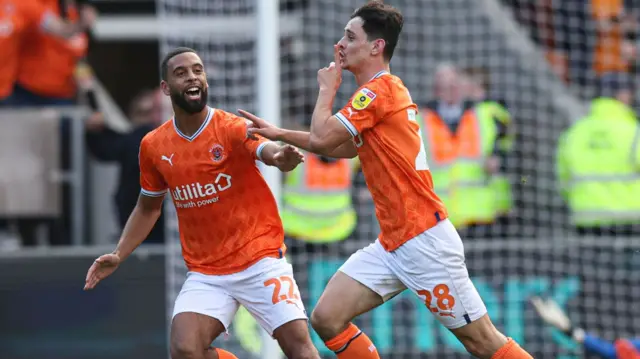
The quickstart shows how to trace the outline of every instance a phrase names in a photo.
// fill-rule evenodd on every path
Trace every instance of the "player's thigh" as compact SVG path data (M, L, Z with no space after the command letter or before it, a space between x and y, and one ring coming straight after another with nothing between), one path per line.
M292 266L283 258L264 258L252 266L240 273L234 274L235 279L233 285L229 287L233 297L237 299L266 331L272 335L277 328L289 322L296 320L302 320L307 321L307 314L301 299L299 290L293 275Z
M171 351L173 356L183 357L194 351L206 350L215 338L228 329L240 304L234 299L226 289L221 276L211 276L190 272L175 302L171 330Z
M274 330L273 336L278 342L282 350L287 358L295 358L314 359L319 358L319 354L310 337L307 320L299 319L285 323Z
M471 281L465 262L464 249L461 239L454 227L447 219L440 222L434 227L407 242L395 251L389 254L391 258L390 264L395 274L401 279L403 283L422 299L428 310L447 328L454 329L462 327L483 317L487 313L486 308L477 290Z
M329 339L343 331L351 320L361 314L369 311L382 304L404 290L405 286L390 269L386 262L386 252L377 241L367 247L357 252L350 257L328 283L313 312L311 320L314 328L323 339Z

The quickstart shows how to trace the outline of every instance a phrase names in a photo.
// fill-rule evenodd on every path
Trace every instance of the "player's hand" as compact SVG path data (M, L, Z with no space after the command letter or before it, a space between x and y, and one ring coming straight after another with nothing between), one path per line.
M570 331L572 326L569 318L556 302L551 299L545 300L539 297L533 297L531 301L538 314L548 324L566 333Z
M113 273L118 267L121 261L119 256L112 253L103 255L96 259L90 268L86 276L84 290L89 290L94 288L100 281Z
M320 69L318 72L317 78L319 86L321 90L328 90L337 92L341 84L342 78L342 68L340 64L341 62L339 46L334 44L334 60L328 65L330 66Z
M97 20L98 14L97 10L93 6L89 5L83 5L80 10L80 23L84 29L92 29Z
M285 145L280 147L280 148L273 158L276 166L283 172L287 172L291 171L296 168L298 164L304 162L304 156L296 147L289 145Z
M237 111L245 118L250 121L247 127L247 137L253 140L257 140L256 134L271 140L278 141L281 134L281 129L277 127L265 120L251 113L241 109Z

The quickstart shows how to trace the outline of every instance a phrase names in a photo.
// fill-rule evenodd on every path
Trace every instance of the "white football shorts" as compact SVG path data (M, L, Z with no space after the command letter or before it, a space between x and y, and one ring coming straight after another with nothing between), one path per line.
M342 266L339 270L377 293L386 301L408 288L422 299L429 310L446 328L455 329L477 320L488 312L479 294L470 279L465 262L463 243L454 226L447 219L440 222L435 226L408 241L392 252L387 252L378 240L353 254Z
M264 258L245 270L240 272L227 275L207 275L195 272L188 272L186 280L175 302L173 317L180 313L187 312L193 312L209 316L219 320L224 326L228 330L240 305L244 306L247 310L266 331L272 335L275 329L293 320L308 318L303 304L300 298L300 292L294 279L292 266L283 258Z

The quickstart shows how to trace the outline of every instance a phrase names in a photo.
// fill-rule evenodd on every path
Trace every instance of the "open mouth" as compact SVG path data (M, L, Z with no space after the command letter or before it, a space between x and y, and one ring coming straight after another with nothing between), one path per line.
M194 87L196 86L188 88L185 92L185 94L188 100L192 100L196 101L201 99L202 93L201 89L197 87Z

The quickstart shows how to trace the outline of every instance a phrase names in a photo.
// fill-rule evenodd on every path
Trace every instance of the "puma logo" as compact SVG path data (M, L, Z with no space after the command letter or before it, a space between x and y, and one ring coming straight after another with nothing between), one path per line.
M353 109L352 111L351 107L347 107L347 109L349 113L349 119L353 114Z
M172 159L174 155L175 154L171 154L171 155L172 156L168 157L164 155L162 155L161 160L163 160L169 162L170 165L173 166Z

